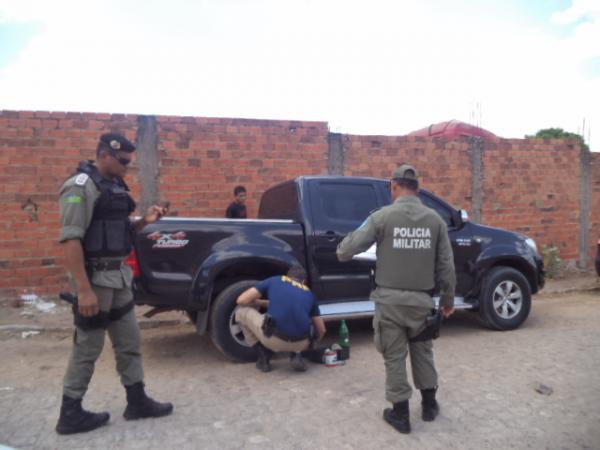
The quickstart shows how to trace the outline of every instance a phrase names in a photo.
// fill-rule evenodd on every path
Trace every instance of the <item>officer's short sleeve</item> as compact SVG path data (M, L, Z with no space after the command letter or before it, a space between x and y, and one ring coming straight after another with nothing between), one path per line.
M317 317L321 315L320 309L317 302L313 294L313 302L312 307L309 314L311 318L312 317Z
M377 228L378 219L381 209L367 218L357 229L346 236L340 243L337 248L336 252L338 260L342 262L351 260L353 256L369 248L377 239Z
M91 179L78 175L66 181L61 188L60 193L60 207L61 225L60 242L75 239L83 239L87 229L90 225L95 203L99 196L99 192Z

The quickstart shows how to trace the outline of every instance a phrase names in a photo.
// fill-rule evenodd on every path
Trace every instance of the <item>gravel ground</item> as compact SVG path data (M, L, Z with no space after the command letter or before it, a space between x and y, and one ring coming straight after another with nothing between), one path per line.
M351 322L352 357L345 366L329 368L311 363L307 373L292 372L285 357L277 358L273 373L259 373L252 364L229 363L205 337L198 336L181 315L153 329L151 324L143 331L143 348L148 390L158 400L174 402L176 412L167 418L127 422L121 417L126 402L115 371L113 355L108 341L83 406L93 410L108 410L111 414L110 425L83 435L64 437L53 432L58 414L62 380L70 349L71 333L58 326L23 339L22 330L0 331L0 444L20 449L37 448L142 449L156 448L205 449L270 448L277 449L366 448L479 449L600 449L600 290L561 293L572 289L555 289L535 297L531 316L520 329L510 332L494 332L482 328L473 313L457 313L444 327L442 337L434 343L439 374L441 414L434 423L421 422L418 393L411 399L412 434L400 435L380 418L385 403L383 358L374 350L369 320ZM552 388L551 395L540 394L535 389L539 382ZM330 340L335 338L338 323L330 323Z

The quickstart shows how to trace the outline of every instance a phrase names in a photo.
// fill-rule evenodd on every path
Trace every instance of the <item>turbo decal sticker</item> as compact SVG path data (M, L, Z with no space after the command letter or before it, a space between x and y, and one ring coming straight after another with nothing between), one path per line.
M186 233L182 231L174 233L165 233L155 232L147 235L147 238L155 242L154 243L151 249L172 249L183 248L189 243L189 239L186 239L187 237Z

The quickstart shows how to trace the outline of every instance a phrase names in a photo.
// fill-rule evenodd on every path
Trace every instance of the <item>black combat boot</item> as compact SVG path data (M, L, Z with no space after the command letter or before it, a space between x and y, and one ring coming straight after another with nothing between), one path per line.
M434 421L439 412L439 405L435 398L436 394L437 388L432 388L430 389L421 390L422 398L422 419L425 421Z
M401 433L406 434L410 433L411 429L409 417L409 400L398 402L393 404L393 408L388 408L384 410L383 416L384 420L394 427L398 431Z
M127 406L123 415L126 420L134 420L151 417L161 417L171 414L173 410L173 405L170 403L160 403L155 401L146 395L144 388L144 384L141 381L130 386L125 386L127 397Z
M301 352L291 352L290 355L290 362L291 366L294 370L299 372L303 372L307 370L307 367L305 362L302 356Z
M59 419L55 429L58 434L72 434L90 431L105 425L109 420L110 417L108 412L94 413L84 410L81 405L83 399L74 399L67 396L63 395Z
M269 372L273 369L270 363L270 359L274 353L268 349L263 345L259 342L254 345L255 350L258 357L256 364L257 369L263 372Z

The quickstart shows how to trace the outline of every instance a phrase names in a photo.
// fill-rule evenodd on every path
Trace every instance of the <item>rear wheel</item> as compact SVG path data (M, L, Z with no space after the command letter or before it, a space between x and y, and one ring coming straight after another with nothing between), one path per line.
M255 351L247 342L240 326L235 319L235 313L238 307L236 301L240 294L246 290L257 285L259 281L253 280L245 280L236 282L225 289L218 295L213 304L210 319L210 335L214 344L224 355L233 360L244 361L251 361L256 360L256 355Z
M529 283L522 273L510 267L500 266L492 269L484 278L480 297L480 306L479 313L482 320L487 327L498 330L508 330L518 328L527 318L531 308L531 289Z

